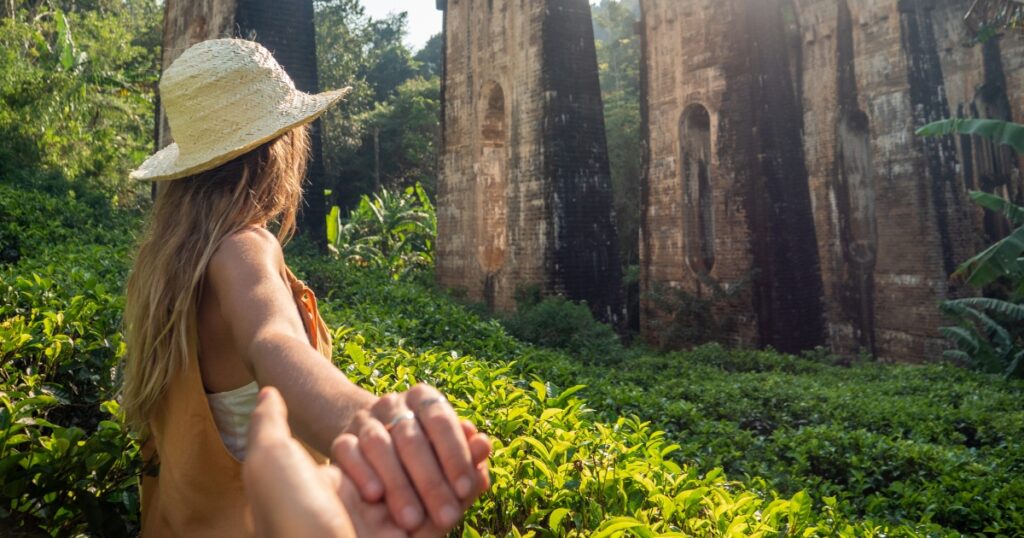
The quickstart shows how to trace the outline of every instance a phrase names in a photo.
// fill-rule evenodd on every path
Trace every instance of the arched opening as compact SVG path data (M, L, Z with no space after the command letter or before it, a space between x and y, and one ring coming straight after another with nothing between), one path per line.
M840 238L843 258L846 264L845 290L841 298L843 306L854 322L855 337L859 345L872 353L876 352L874 321L874 275L878 244L875 207L876 193L872 157L869 119L863 111L856 109L842 112L837 127L837 150L838 168L837 187L834 193L838 211Z
M839 156L841 161L840 182L847 194L849 213L843 218L849 230L847 235L844 255L849 263L865 267L873 266L877 248L877 237L875 213L875 189L871 153L870 130L867 116L863 111L855 110L841 116L838 128Z
M681 116L679 129L680 151L680 171L683 195L683 218L684 250L686 262L693 271L700 274L708 274L712 271L715 260L714 235L714 216L712 198L712 187L713 179L710 174L711 152L710 117L706 107L696 104L686 108Z
M494 81L488 81L482 88L478 114L480 134L480 148L479 159L475 167L475 202L477 230L477 257L479 265L489 277L498 271L504 264L507 242L506 162L507 126L506 102L502 87Z

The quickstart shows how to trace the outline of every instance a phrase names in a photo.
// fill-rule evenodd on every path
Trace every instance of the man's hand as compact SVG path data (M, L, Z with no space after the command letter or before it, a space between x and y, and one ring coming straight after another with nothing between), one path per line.
M251 419L246 460L243 467L243 480L252 511L256 534L263 537L318 536L333 538L352 538L358 536L393 538L403 538L408 534L394 523L385 504L365 502L350 480L345 479L337 467L316 465L305 449L293 438L288 424L285 403L275 388L267 387L260 391L260 399Z
M385 395L368 409L358 412L346 432L336 440L332 448L332 455L345 474L355 482L364 500L370 502L384 500L392 516L404 530L428 535L454 527L470 504L490 486L487 459L491 450L490 441L469 422L461 421L445 398L434 388L420 383L405 393Z

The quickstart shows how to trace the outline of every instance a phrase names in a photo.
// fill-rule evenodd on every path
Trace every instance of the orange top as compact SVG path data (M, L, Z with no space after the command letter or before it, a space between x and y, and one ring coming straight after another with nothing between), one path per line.
M248 505L244 493L241 473L242 465L225 447L215 424L203 384L197 357L191 357L186 368L173 378L149 420L150 434L141 448L144 464L142 480L142 534L146 537L180 536L185 537L206 537L247 536L253 533L247 517ZM312 346L329 360L331 356L331 336L319 313L314 293L287 268L285 276L290 286ZM309 450L319 462L327 461L321 454Z

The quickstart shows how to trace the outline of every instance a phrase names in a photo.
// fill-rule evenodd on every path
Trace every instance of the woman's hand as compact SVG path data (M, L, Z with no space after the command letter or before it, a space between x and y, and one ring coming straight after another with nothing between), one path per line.
M245 491L251 505L256 534L265 537L312 536L353 538L357 536L395 538L406 537L407 533L395 524L384 504L365 502L350 480L345 479L337 467L316 465L305 449L293 438L288 424L285 403L276 389L268 387L261 390L259 402L251 417L247 455L243 468Z
M384 395L371 407L357 413L346 432L336 440L332 448L332 456L342 469L356 484L364 500L371 502L384 500L394 518L402 528L410 531L450 529L455 526L468 506L490 486L487 459L491 450L490 441L470 423L459 419L449 403L435 388L421 384L404 393Z

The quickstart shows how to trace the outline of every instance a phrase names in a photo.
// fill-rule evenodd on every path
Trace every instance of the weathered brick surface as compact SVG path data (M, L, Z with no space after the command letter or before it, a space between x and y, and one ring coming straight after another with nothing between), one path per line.
M548 293L560 293L576 300L586 300L601 318L615 318L619 309L620 272L614 233L608 162L589 6L585 0L449 0L440 4L445 10L445 62L443 82L443 136L438 193L437 279L443 287L465 289L469 297L501 310L513 309L515 289L522 285L536 285Z
M642 0L649 156L642 238L642 286L650 291L664 284L699 293L703 285L687 255L695 238L694 223L712 222L714 255L710 276L727 285L754 274L749 292L737 301L716 306L716 314L740 320L732 337L736 343L798 349L823 341L842 354L866 348L887 359L923 360L940 355L938 300L965 292L948 284L947 276L957 264L1006 227L1004 223L973 208L966 198L966 188L982 188L1020 197L1019 162L1006 150L976 139L918 139L912 131L929 121L954 115L1021 119L1024 108L1024 43L1014 36L971 48L960 18L970 2L964 0ZM709 220L687 215L699 207L687 201L686 130L679 127L686 108L701 105L710 117ZM659 313L646 305L643 323L650 337Z

